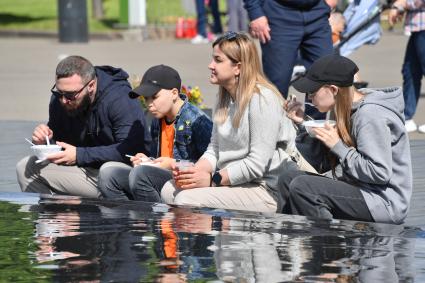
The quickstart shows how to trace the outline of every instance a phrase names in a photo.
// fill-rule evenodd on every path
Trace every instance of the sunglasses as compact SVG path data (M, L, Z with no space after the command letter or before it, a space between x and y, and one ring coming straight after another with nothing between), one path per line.
M64 92L57 90L59 89L55 89L56 87L56 83L51 89L51 93L56 97L59 99L63 97L68 100L71 101L75 100L80 93L84 90L92 80L91 80L87 82L80 90L71 92Z
M214 41L213 46L214 46L223 41L224 40L231 41L235 40L239 37L242 37L243 35L243 34L232 31L228 31L230 32L227 32L218 38Z

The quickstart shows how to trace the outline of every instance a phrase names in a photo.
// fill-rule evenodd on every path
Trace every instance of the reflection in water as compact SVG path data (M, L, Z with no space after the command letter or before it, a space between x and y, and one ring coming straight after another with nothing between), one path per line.
M1 268L0 281L27 281L48 280L52 281L171 282L208 281L220 280L228 282L278 282L297 281L318 282L421 282L425 281L425 254L416 247L425 247L425 233L421 230L400 226L336 220L331 222L286 215L267 216L255 213L247 213L219 210L181 208L137 202L120 203L60 196L39 198L39 202L12 204L13 194L0 194L0 207L3 211L0 222L2 253L0 257ZM20 262L11 261L10 258L21 258Z

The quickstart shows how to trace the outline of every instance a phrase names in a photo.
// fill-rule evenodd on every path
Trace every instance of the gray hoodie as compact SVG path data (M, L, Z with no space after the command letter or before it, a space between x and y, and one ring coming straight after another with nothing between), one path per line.
M351 118L352 128L351 134L355 141L357 148L349 147L340 141L330 150L338 156L343 172L343 179L348 182L359 186L372 216L376 222L401 224L407 215L412 191L412 172L409 139L404 126L404 102L401 88L394 87L382 89L361 89L360 91L365 94L364 99L353 105Z

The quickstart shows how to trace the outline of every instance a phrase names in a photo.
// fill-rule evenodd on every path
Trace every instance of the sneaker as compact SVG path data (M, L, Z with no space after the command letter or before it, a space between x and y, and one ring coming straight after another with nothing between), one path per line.
M417 126L414 120L412 119L410 119L405 121L405 128L408 133L411 132L413 132L417 130ZM424 128L424 133L425 131L425 126Z
M198 34L198 35L195 36L195 37L191 39L191 43L194 44L205 44L209 43L209 42L208 38L204 37L203 36Z
M209 32L208 33L207 37L210 42L213 42L221 36L223 35L219 34L216 34Z
M296 79L301 76L303 76L306 72L306 68L302 65L295 65L293 68L292 76L291 77L291 81L295 80Z
M418 127L418 131L421 133L425 133L425 124L422 125Z

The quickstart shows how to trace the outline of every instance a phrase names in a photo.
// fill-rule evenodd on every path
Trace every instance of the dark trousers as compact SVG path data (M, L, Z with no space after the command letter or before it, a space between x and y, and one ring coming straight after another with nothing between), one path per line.
M413 32L410 37L407 46L402 70L403 78L403 92L405 104L405 108L404 112L406 120L412 119L416 111L418 100L420 96L422 78L425 74L425 31L418 32Z
M207 37L207 24L208 22L207 13L204 0L196 0L195 5L196 3L197 19L197 33L203 36L203 37ZM213 18L212 32L215 34L219 34L223 32L220 16L218 4L218 0L210 0L209 4Z
M287 201L284 207L284 213L288 213L316 217L326 219L333 219L331 218L374 222L363 196L359 188L350 184L341 181L335 180L319 175L309 174L302 171L292 171L279 178L282 195Z
M289 84L294 66L299 51L305 66L307 68L317 59L325 55L332 53L332 36L328 18L329 18L330 8L325 3L325 1L320 1L312 8L308 10L301 10L290 8L280 4L274 0L265 0L263 6L263 11L268 19L271 30L271 40L267 43L261 45L263 66L265 73L271 82L275 84L284 97L287 97L288 93Z
M242 31L246 32L248 29L248 18L247 11L244 9L242 0L227 0L228 18L228 30L237 32Z
M98 182L98 187L103 197L107 199L126 200L132 199L129 189L128 177L132 167L126 164L119 162L108 162L103 164L99 171Z
M161 202L161 192L162 188L166 182L172 179L172 172L158 167L143 165L145 166L138 166L132 169L129 175L129 182L130 192L134 200L138 200L150 202Z

